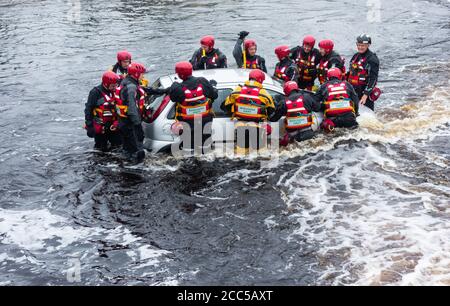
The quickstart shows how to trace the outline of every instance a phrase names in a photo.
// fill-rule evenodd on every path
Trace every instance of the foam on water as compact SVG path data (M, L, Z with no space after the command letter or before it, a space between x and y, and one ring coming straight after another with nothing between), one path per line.
M100 253L107 257L114 258L114 249L131 249L127 257L121 259L121 264L129 272L135 273L137 278L143 273L148 273L146 267L152 267L154 271L160 264L169 260L170 252L158 249L141 242L141 238L135 236L127 229L121 226L110 230L93 227L83 227L71 225L70 221L63 217L55 215L44 209L25 211L8 210L0 208L0 234L3 244L9 245L10 251L16 247L23 256L19 257L10 256L7 252L0 254L0 263L7 261L18 263L23 268L25 264L38 265L37 273L56 270L58 274L54 276L64 281L66 270L61 270L61 261L66 263L73 258L80 260L82 271L82 278L84 272L89 273L92 263L99 260L99 249L105 248ZM0 265L4 277L15 271L9 270L5 271ZM40 259L42 254L52 260ZM89 282L82 280L85 285Z

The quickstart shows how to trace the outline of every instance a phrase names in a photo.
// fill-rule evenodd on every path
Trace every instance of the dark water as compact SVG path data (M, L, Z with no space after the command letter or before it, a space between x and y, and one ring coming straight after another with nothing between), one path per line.
M0 1L0 107L2 132L0 136L0 284L70 284L72 270L81 267L79 283L84 284L389 284L450 284L450 194L449 149L450 3L446 1L381 1L379 20L361 1L264 1L202 1L116 1L96 3L89 1L4 1ZM96 153L82 128L84 103L90 89L98 83L101 73L114 62L116 50L125 49L151 68L150 79L172 72L175 62L189 58L202 35L215 34L219 48L233 61L231 53L237 33L244 29L250 31L272 70L275 62L274 47L282 43L296 45L304 34L314 34L318 39L334 38L336 49L349 60L354 51L354 37L361 32L370 32L382 64L380 84L384 92L375 117L362 116L361 129L351 132L339 131L334 137L325 136L278 153L276 160L215 158L211 156L196 160L149 155L143 167L125 167L117 156Z

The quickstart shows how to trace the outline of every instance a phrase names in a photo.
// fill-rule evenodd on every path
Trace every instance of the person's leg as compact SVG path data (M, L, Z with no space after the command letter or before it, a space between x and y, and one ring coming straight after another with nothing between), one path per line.
M374 111L374 102L369 99L371 98L368 98L365 104L365 106L369 108L373 111Z
M128 158L132 158L133 154L135 154L138 150L138 145L135 133L134 126L129 124L122 124L120 128L120 132L122 139L123 148L127 157Z
M104 134L96 134L94 138L95 140L95 144L94 149L100 150L104 152L108 150L108 140L106 135Z
M332 120L337 128L353 128L358 126L355 115L352 113L347 113L340 116L336 117L335 116Z
M300 131L294 136L294 140L298 142L300 142L308 140L314 138L315 134L313 130L311 129L307 129L309 130Z

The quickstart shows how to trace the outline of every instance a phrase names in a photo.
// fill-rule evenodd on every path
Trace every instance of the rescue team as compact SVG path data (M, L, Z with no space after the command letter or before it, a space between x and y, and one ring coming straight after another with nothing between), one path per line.
M354 128L358 125L356 121L359 104L365 105L374 111L374 102L379 98L381 91L377 86L379 67L378 56L369 49L372 43L370 35L362 34L356 38L357 53L352 57L347 72L344 58L335 51L333 41L328 39L320 41L317 50L315 37L309 35L304 38L301 46L291 48L286 45L275 47L275 53L278 59L273 76L284 84L285 99L276 104L263 85L267 71L265 59L257 54L258 48L255 40L246 39L250 32L241 31L233 51L233 55L239 68L251 69L248 81L242 86L237 87L220 107L238 122L236 128L238 135L240 129L246 130L254 128L257 133L263 132L270 133L267 121L277 122L284 115L286 133L280 142L283 146L293 141L303 141L314 137L312 112L324 111L322 127L325 131L331 131L336 127ZM183 144L186 149L194 149L194 120L200 121L202 137L201 146L211 136L205 127L213 119L212 104L218 96L215 82L192 76L193 70L227 68L227 57L216 47L214 36L205 36L200 40L201 47L195 51L190 61L176 63L175 71L183 82L176 82L167 90L148 88L148 81L143 77L148 70L143 65L132 61L132 55L126 51L122 51L117 54L117 63L108 71L103 74L102 83L91 90L85 108L85 126L88 136L95 139L95 148L104 151L122 146L127 159L139 162L146 156L143 146L144 135L141 123L152 117L145 102L146 95L169 94L172 101L176 103L176 120L191 129L191 143ZM316 78L320 82L320 88L315 85ZM249 147L247 139L244 147Z

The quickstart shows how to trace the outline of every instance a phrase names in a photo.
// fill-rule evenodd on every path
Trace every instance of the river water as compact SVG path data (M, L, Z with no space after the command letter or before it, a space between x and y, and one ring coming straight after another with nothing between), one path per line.
M0 0L0 107L2 132L0 136L0 285L116 284L177 285L342 285L346 284L369 285L450 285L450 116L450 57L450 1L362 1L198 1L121 1L97 2L84 0L58 1ZM218 47L228 55L230 66L235 65L231 54L237 33L247 29L256 40L272 71L275 63L274 46L284 43L295 46L305 34L335 39L337 50L349 60L355 50L354 39L362 31L373 36L373 49L381 60L380 87L385 91L377 106L377 117L363 117L357 131L339 131L281 151L276 159L230 158L207 156L198 160L149 155L143 166L125 167L117 156L95 153L92 141L85 136L83 110L89 90L98 83L102 72L114 62L117 49L129 49L136 59L150 67L149 79L172 72L175 62L189 58L202 35L215 34Z

